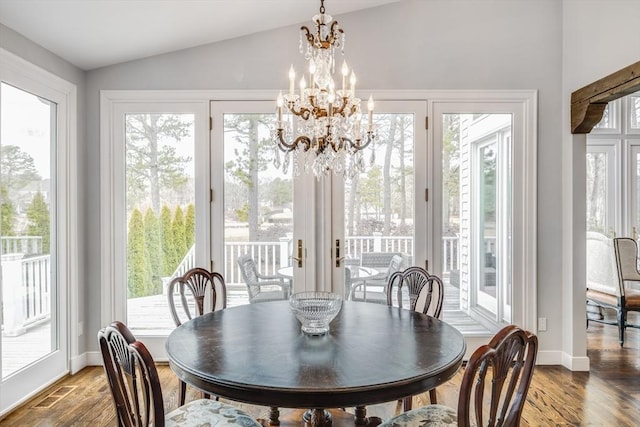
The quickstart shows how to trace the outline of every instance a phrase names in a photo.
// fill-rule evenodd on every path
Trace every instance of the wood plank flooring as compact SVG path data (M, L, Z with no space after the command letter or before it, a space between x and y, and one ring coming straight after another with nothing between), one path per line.
M522 426L640 426L640 330L628 329L625 347L621 349L617 342L617 331L615 327L592 323L588 330L588 352L592 368L592 372L573 372L558 366L537 366L529 393L522 420ZM89 367L77 374L63 379L0 421L1 426L29 427L60 426L116 426L113 406L102 367ZM159 369L167 412L177 406L177 379L167 365L160 365ZM439 403L455 407L462 371L453 380L437 388ZM387 418L402 409L396 402L368 407L368 414ZM268 408L238 404L257 418L267 418ZM428 403L428 393L414 398L414 407ZM188 399L197 398L197 393L190 388Z

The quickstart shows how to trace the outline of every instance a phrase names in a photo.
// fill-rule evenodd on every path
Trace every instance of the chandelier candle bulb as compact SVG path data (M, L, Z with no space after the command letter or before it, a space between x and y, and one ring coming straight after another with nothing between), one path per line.
M305 97L306 81L304 77L304 75L301 79L299 84L300 88L300 97L301 103Z
M289 70L289 94L292 99L294 95L295 71L292 64Z
M342 67L342 94L344 96L346 96L346 87L347 77L349 73L349 70L346 61L344 61Z
M368 131L371 132L373 127L373 123L372 116L374 108L374 102L371 94L368 101Z
M313 89L314 85L314 76L316 69L316 65L314 60L312 59L311 58L309 65L309 75L310 79L309 88L312 89Z
M278 127L279 129L283 128L282 123L282 109L284 101L283 98L282 92L279 92L277 99L277 121Z
M354 98L355 98L355 92L356 76L354 71L352 70L350 78L350 87L351 97Z

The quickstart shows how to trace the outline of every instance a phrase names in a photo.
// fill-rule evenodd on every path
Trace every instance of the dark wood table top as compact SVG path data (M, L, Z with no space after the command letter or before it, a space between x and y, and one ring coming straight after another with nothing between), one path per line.
M378 304L345 301L339 314L331 324L331 331L323 336L306 336L301 332L299 323L289 308L286 300L235 307L209 313L185 323L170 334L165 345L171 367L182 380L204 391L238 401L261 405L295 408L323 408L359 406L391 401L426 391L450 379L461 366L466 347L465 340L459 331L446 323L419 313Z

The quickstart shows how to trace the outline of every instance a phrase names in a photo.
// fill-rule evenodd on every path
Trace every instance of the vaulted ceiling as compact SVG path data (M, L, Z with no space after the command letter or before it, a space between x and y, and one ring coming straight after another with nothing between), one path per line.
M82 69L87 70L172 51L242 36L253 33L310 21L312 16L319 12L320 0L45 0L0 0L0 23L19 33ZM332 16L395 2L400 0L330 0L325 3L326 12Z

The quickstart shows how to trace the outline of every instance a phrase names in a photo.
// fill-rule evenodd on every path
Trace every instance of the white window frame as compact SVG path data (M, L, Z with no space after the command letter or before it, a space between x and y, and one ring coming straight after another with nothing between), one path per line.
M414 100L427 102L427 115L432 116L435 105L450 102L465 102L508 103L518 109L520 119L514 131L523 143L514 153L516 177L513 188L514 198L514 235L518 236L520 245L514 248L514 283L521 285L514 291L513 322L532 331L537 331L536 278L536 207L537 91L500 90L482 91L366 90L366 95L372 94L375 100L401 101ZM152 91L123 90L119 91L101 91L101 112L100 123L101 135L101 235L102 259L101 282L101 323L106 324L115 318L114 305L117 270L125 267L116 265L114 230L115 225L112 207L118 201L114 179L113 161L117 153L112 145L113 133L112 125L114 104L127 102L198 101L207 104L211 101L222 100L269 100L275 102L278 90L247 91ZM441 196L437 190L441 184L441 178L434 175L432 165L442 164L441 154L434 150L432 142L434 126L430 126L427 133L427 158L432 160L425 165L426 180L431 191L426 207L427 223L426 229L427 241L431 241L435 231L441 235L441 212L434 212L434 206L440 206ZM439 244L429 245L424 255L434 270L442 265ZM167 360L163 348L153 354L160 360Z
M78 274L78 172L77 147L77 89L75 85L5 50L0 47L0 80L36 90L37 94L57 103L56 116L57 126L56 149L54 153L56 164L56 206L52 216L56 228L56 249L57 263L51 267L56 270L58 310L59 315L57 319L52 316L52 323L57 320L59 326L58 335L59 351L51 353L47 358L53 355L62 357L64 366L62 371L53 371L43 364L35 365L29 375L42 379L42 384L37 390L15 376L0 384L0 416L36 394L68 373L75 373L84 367L84 359L79 353L79 342L84 333L80 314L82 306L79 301ZM18 401L8 401L7 394L1 390L6 387L11 389L11 394L25 396Z

